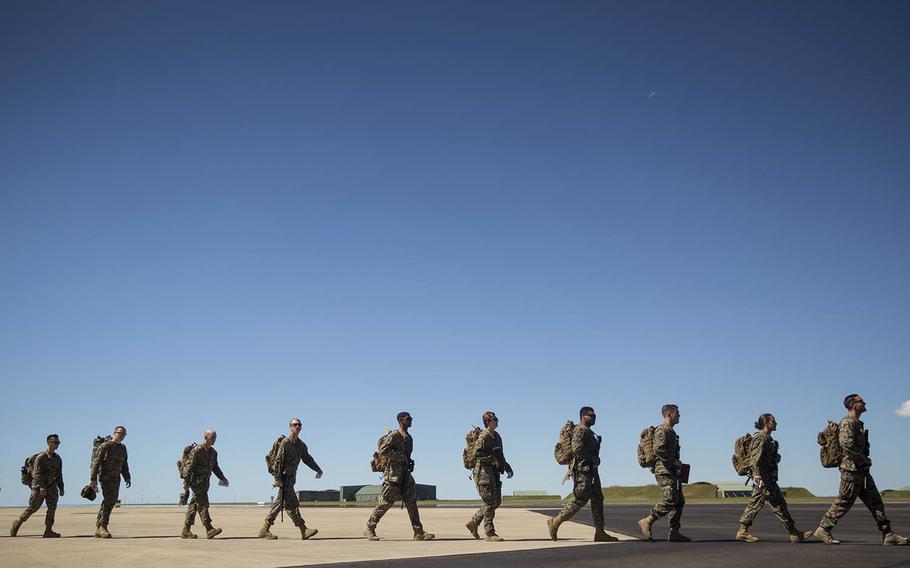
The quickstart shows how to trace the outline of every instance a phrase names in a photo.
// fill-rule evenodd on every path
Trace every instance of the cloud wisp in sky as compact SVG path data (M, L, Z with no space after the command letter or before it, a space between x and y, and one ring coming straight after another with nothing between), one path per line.
M902 403L898 408L893 411L898 416L904 418L910 418L910 399Z

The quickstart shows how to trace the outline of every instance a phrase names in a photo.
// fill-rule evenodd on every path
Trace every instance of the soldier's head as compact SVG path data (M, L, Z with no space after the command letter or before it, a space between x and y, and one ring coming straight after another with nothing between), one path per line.
M204 439L206 447L213 447L217 439L217 432L213 429L207 429L204 433Z
M854 411L858 415L866 411L866 404L862 397L858 394L854 393L845 397L844 402L845 407L848 411Z
M292 439L298 437L302 429L302 421L298 418L292 418L289 422L289 426L290 436Z
M754 425L757 430L763 430L767 427L772 432L777 429L777 425L775 417L769 413L764 414L760 415Z
M49 434L46 439L48 447L48 452L52 453L56 451L60 444L60 440L58 434Z
M673 404L664 404L661 411L665 422L672 426L679 423L680 415L679 409L677 405Z
M397 418L398 423L400 427L405 430L409 429L412 425L413 419L409 412L403 411L398 413Z
M596 422L596 414L593 408L589 406L585 406L580 409L579 414L579 419L581 423L588 427L593 426Z
M484 426L489 429L494 430L498 427L498 418L495 413L491 411L488 411L483 414L482 419Z
M127 434L125 427L121 425L115 426L112 436L112 440L119 443L123 441Z

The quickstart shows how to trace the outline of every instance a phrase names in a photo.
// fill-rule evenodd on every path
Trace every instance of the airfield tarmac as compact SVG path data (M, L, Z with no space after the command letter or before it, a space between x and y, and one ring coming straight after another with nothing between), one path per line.
M20 530L18 538L9 537L8 528L21 509L0 509L0 567L40 566L45 567L139 568L169 566L218 566L222 568L271 568L281 566L412 558L431 556L559 548L589 544L594 530L582 524L565 525L560 532L566 538L557 543L548 540L544 516L525 509L511 508L501 509L496 516L500 534L509 540L498 543L474 540L463 526L475 509L467 508L421 508L420 513L425 529L436 534L434 542L414 542L406 511L396 506L388 512L377 529L381 542L369 542L361 535L371 509L326 507L301 509L308 526L319 529L319 534L311 540L301 541L299 532L288 519L273 526L272 531L280 539L268 541L256 537L267 509L259 507L212 507L214 525L225 531L213 540L185 540L179 538L185 510L177 507L155 508L121 508L114 511L109 525L114 538L107 540L93 538L96 510L92 508L58 508L55 530L64 536L60 539L42 539L44 509L35 514ZM197 522L193 532L204 534L204 528Z
M428 531L437 533L433 542L413 542L405 510L391 509L377 530L383 541L367 542L361 534L369 509L312 508L302 510L309 525L321 530L312 541L300 541L298 532L288 520L272 529L280 540L266 542L255 537L266 511L262 508L212 508L215 524L226 531L214 540L183 540L178 537L184 511L178 508L129 508L115 510L110 526L115 538L104 541L93 538L95 510L83 508L58 509L57 531L65 535L62 540L41 539L43 512L29 520L15 540L6 533L18 509L1 509L0 567L43 566L142 567L211 564L226 567L284 567L326 565L356 565L361 568L474 568L480 563L513 568L549 568L557 563L583 567L672 565L676 568L723 566L828 567L856 564L868 568L910 566L910 547L883 547L869 512L859 502L833 533L844 542L839 546L827 546L815 540L800 544L790 544L782 527L766 506L751 531L763 541L751 545L733 540L743 504L687 505L683 521L683 532L697 541L692 543L639 542L636 521L648 512L648 505L606 505L607 530L624 542L592 544L591 511L586 509L560 528L560 541L555 543L546 538L545 518L556 514L557 508L525 509L504 507L497 512L497 529L507 540L499 544L472 540L462 525L473 509L460 507L421 508L421 517ZM800 528L813 530L827 507L822 504L793 504L790 508ZM888 513L898 533L910 534L910 504L887 504ZM659 521L655 527L655 539L666 535L666 520Z

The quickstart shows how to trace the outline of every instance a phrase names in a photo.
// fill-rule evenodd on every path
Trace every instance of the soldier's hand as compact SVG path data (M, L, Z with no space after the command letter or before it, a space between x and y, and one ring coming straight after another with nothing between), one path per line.
M98 486L98 482L96 481L92 481L90 484L94 491L95 490L97 493Z
M47 491L46 488L42 488L39 488L39 494L43 497L47 495Z
M130 488L131 486L131 481L126 481L125 484L126 488Z
M322 470L318 470L320 471L316 472L315 477L316 479L320 479L323 475L323 471Z
M60 497L65 495L65 492L62 488L59 492Z
M513 476L513 472L512 470L508 470L506 473L508 479L511 479Z
M275 480L273 484L273 487L278 488L282 486L281 480Z
M762 485L763 481L761 475L757 475L753 477L753 482L755 486L759 487Z

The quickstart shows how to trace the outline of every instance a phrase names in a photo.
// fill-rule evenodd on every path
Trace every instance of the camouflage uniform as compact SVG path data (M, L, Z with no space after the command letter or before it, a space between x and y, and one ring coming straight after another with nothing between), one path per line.
M45 520L46 531L50 531L55 521L55 514L59 497L59 493L64 491L64 483L62 473L62 460L59 455L55 453L50 455L46 452L42 452L35 458L33 480L31 486L32 491L29 500L28 506L18 518L19 524L23 523L33 514L40 509L42 503L46 502L47 508ZM47 492L43 497L39 492L43 488Z
M668 515L669 526L677 530L680 526L680 521L685 503L680 480L676 472L675 461L679 460L680 454L679 438L673 429L665 424L661 424L654 429L654 450L657 460L653 470L657 483L662 491L662 499L652 509L651 515L656 519Z
M276 462L281 466L281 476L274 479L282 484L280 490L283 494L284 508L296 527L305 527L305 522L299 511L299 500L295 489L297 470L301 461L316 473L322 470L308 452L306 444L297 437L296 441L287 436L282 441L279 447ZM266 525L271 526L280 513L281 507L281 497L274 500L265 520Z
M884 535L891 532L890 520L886 517L881 496L869 471L871 461L868 457L869 451L863 421L846 415L839 423L839 441L844 454L839 468L841 473L839 493L820 523L820 527L830 531L851 508L858 496L870 511L875 519L879 529Z
M128 483L132 482L128 464L128 456L126 447L121 443L110 440L100 445L94 455L91 467L91 479L92 483L100 481L103 498L97 518L96 526L107 528L111 513L119 498L120 480L121 476Z
M501 436L494 431L485 429L481 431L476 454L476 464L473 470L473 476L477 490L484 505L475 513L471 521L471 525L477 526L482 522L487 536L495 535L493 520L497 508L502 504L502 483L500 477L501 473L512 473L512 468L505 460ZM494 461L498 462L498 465L494 465Z
M601 441L600 437L595 435L590 428L579 423L573 430L572 437L573 460L571 464L571 471L574 483L573 498L556 517L556 525L560 524L571 518L590 500L593 520L595 528L604 528L603 494L598 469L600 462L599 454Z
M778 452L778 444L767 432L759 431L753 436L750 449L750 469L752 477L760 475L762 479L762 485L754 485L751 499L740 520L741 524L747 527L751 525L766 501L771 505L772 511L789 532L795 533L795 523L788 509L787 504L778 484L778 464L781 458Z
M213 472L220 481L227 481L218 464L218 455L214 447L209 448L202 444L196 446L190 451L184 466L186 473L185 479L188 487L192 490L192 498L189 503L184 523L188 527L193 526L197 512L205 527L210 528L212 523L209 511L209 503L208 492L210 485L210 478Z
M424 532L419 516L416 500L416 484L411 472L412 466L411 456L413 449L413 439L410 434L403 434L398 430L394 430L386 437L377 452L388 461L383 476L383 483L378 503L367 521L367 528L374 531L383 515L390 509L396 500L402 500L407 510L412 527L416 534Z

